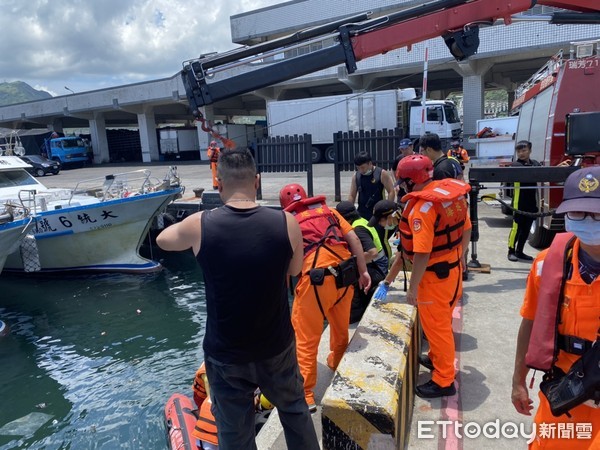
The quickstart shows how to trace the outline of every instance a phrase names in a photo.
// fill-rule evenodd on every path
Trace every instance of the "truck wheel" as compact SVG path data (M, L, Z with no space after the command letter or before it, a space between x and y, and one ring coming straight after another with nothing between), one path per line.
M321 149L318 148L313 146L311 149L311 153L312 163L318 163L320 162L322 157L322 153Z
M325 159L327 163L331 163L335 162L335 150L334 146L328 146L325 151Z
M543 222L541 218L537 218L532 225L528 241L531 246L538 249L543 249L549 247L554 237L555 232L547 229L542 225Z

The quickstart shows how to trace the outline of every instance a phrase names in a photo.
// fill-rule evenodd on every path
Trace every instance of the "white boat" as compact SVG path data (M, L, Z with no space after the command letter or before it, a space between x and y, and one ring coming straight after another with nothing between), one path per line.
M0 272L2 272L7 256L17 250L22 240L26 237L27 233L34 223L32 217L27 213L29 212L18 205L7 204L0 204Z
M48 272L78 271L93 272L129 272L142 273L160 270L161 265L140 255L139 250L156 216L163 212L167 205L179 196L182 190L175 169L171 168L164 180L151 179L150 170L141 170L113 175L79 182L74 189L49 189L25 170L27 164L15 156L0 156L0 200L8 199L31 211L34 222L30 232L35 239L24 239L19 249L7 257L4 271Z

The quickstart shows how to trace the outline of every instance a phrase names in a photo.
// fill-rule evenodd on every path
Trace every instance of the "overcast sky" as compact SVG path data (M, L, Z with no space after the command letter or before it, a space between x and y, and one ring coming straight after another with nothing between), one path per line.
M229 16L280 3L284 0L32 0L0 0L0 28L2 35L0 39L0 82L23 81L38 89L43 89L54 95L68 95L65 86L76 92L91 90L171 76L180 70L182 62L208 52L229 50L238 46L231 42Z

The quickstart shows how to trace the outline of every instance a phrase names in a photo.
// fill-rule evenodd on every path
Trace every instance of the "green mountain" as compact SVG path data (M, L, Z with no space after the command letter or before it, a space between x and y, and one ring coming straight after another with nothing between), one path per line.
M0 83L0 106L2 106L19 103L50 98L52 98L52 95L45 91L36 90L26 83L19 81L7 82Z

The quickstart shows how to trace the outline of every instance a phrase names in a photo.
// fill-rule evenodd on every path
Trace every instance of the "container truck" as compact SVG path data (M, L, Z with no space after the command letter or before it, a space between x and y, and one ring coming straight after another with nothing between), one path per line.
M427 100L426 105L425 123L423 130L421 100L415 98L415 89L407 89L376 91L365 93L329 96L290 100L267 102L267 120L269 136L301 135L307 133L311 135L313 144L312 155L313 162L325 161L334 162L333 137L335 133L362 130L401 129L402 137L416 138L427 132L439 134L446 149L451 140L459 139L462 132L462 127L456 106L450 101Z

